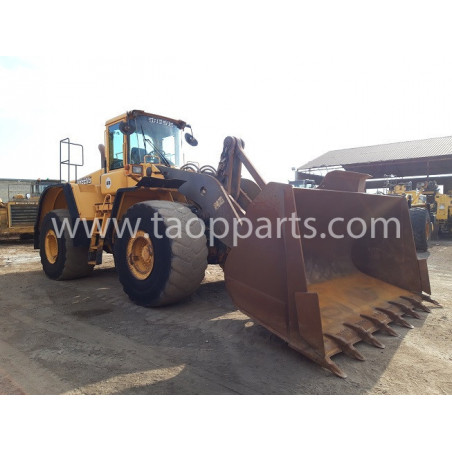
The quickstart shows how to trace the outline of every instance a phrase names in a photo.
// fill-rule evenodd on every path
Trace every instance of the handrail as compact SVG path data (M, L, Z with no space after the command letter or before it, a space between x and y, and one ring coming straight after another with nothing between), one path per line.
M75 171L75 181L77 181L77 167L84 166L84 150L83 145L71 142L69 138L64 139L60 140L60 182L62 182L62 166L67 164L68 168L68 175L67 182L70 182L71 178L71 167L74 167ZM80 164L76 163L71 163L71 146L77 146L81 148L82 157L82 161ZM66 143L68 148L67 153L67 159L62 161L62 145Z

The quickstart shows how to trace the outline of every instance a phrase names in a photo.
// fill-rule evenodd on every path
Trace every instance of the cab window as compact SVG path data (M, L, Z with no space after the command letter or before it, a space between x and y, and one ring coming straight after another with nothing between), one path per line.
M119 129L119 122L109 127L108 131L109 137L109 160L110 170L120 169L124 167L124 163L123 148L124 137L122 133Z

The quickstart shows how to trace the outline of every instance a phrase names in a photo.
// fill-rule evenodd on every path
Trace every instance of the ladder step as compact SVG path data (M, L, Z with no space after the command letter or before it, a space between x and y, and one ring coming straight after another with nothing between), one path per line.
M97 228L94 228L93 233L91 239L88 257L89 264L94 265L98 265L102 264L103 248L104 243L104 239L103 234L105 234L104 225L105 221L109 218L109 214L112 209L113 203L110 202L106 203L101 203L95 204L96 212L95 220L94 221L98 220L99 222Z

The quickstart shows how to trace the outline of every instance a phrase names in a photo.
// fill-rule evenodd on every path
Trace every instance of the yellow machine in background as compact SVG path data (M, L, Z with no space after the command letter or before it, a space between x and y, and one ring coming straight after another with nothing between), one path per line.
M452 233L452 191L447 194L435 194L436 214L436 218L438 223L439 231L442 233Z
M426 251L430 240L437 231L437 224L434 209L432 209L431 199L423 189L427 190L428 184L420 183L413 191L411 182L407 183L399 183L389 185L389 194L402 196L406 198L410 209L410 216L415 244L418 251Z
M412 182L406 184L404 183L400 183L393 185L389 186L389 194L400 195L406 197L409 203L410 207L427 207L428 204L430 204L427 197L427 192L424 192L424 184L419 184L413 191L412 186Z
M428 240L432 237L437 237L438 233L448 234L452 232L452 192L445 194L439 193L439 188L435 180L416 183L416 189L412 189L412 182L395 184L389 186L389 194L400 195L406 197L410 208L410 212L417 249L423 251L427 249Z
M36 219L38 208L38 204L41 193L49 186L59 181L53 180L43 180L38 179L34 183L28 184L21 183L11 184L8 187L8 200L4 201L0 199L0 236L9 236L18 235L22 238L31 238L34 233L34 226Z

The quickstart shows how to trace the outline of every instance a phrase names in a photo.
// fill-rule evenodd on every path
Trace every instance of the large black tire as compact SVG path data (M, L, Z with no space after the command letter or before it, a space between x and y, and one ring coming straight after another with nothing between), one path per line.
M430 216L428 210L424 208L418 207L416 208L412 208L409 210L410 214L410 218L412 226L415 245L417 251L425 252L428 248L428 242L430 238L431 233L431 229Z
M129 208L120 225L119 231L123 231L122 237L116 239L114 245L114 259L119 278L125 292L134 303L147 307L156 307L177 302L188 297L196 291L204 277L207 264L207 253L206 236L202 233L202 223L190 209L179 203L163 201L144 201L136 204ZM124 228L125 221L129 222L133 232L138 221L140 221L137 235L144 244L143 248L151 249L150 253L145 250L147 260L145 264L141 260L133 251L136 241L128 227ZM170 226L175 224L172 218L177 219L181 225L181 235L177 237L168 237L166 232ZM200 237L194 238L186 235L186 226L189 221L192 234ZM164 221L158 221L158 227L154 229L154 214ZM139 259L138 267L143 264L139 269L132 263ZM149 255L153 256L152 264L148 266L149 260ZM150 240L151 245L146 244L145 240Z
M68 210L62 209L58 209L50 212L44 217L39 238L41 263L45 273L49 278L57 280L66 280L79 278L87 276L93 271L93 265L88 265L88 247L74 247L67 227L64 227L63 232L59 238L57 233L62 231L65 218L69 223L70 217ZM53 244L54 253L50 252L52 248L51 241ZM56 225L55 229L54 221Z

